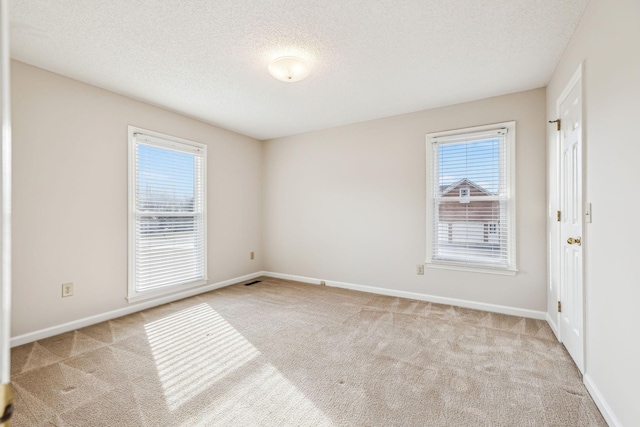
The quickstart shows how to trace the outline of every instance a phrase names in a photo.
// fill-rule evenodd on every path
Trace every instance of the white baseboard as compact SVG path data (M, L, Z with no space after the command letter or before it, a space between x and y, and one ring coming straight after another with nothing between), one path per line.
M308 277L292 275L272 272L263 271L262 274L267 277L277 278L280 279L289 280L306 283L319 285L321 281L320 279L308 278Z
M622 423L618 419L609 405L606 401L588 373L583 376L583 382L594 401L605 419L609 426L614 427L622 427Z
M252 279L262 276L263 272L258 272L212 284L210 284L150 300L138 303L132 304L122 308L91 316L21 335L17 336L11 338L11 347L14 347L74 330L133 313L146 309L178 300Z
M404 291L334 281L329 280L325 280L327 286L342 288L388 296L392 296L461 307L517 316L542 320L546 320L546 312L511 307L458 299ZM320 284L321 279L312 278L265 271L264 276L315 284Z

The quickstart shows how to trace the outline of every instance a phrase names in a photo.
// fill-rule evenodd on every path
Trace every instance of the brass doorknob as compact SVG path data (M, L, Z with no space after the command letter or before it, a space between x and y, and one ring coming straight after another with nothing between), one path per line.
M581 245L581 237L578 237L576 238L571 237L567 239L567 243L571 245L572 244L576 244Z

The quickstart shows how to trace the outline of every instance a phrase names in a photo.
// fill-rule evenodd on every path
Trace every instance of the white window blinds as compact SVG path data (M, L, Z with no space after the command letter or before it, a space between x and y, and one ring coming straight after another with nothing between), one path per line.
M204 280L206 275L205 212L206 205L205 192L206 146L188 144L138 133L133 133L133 148L134 175L133 184L133 236L132 247L133 253L131 278L134 283L134 295L165 287L192 283Z
M512 193L509 176L508 128L500 128L487 131L432 137L432 167L431 246L429 262L458 264L503 269L513 269L511 197Z

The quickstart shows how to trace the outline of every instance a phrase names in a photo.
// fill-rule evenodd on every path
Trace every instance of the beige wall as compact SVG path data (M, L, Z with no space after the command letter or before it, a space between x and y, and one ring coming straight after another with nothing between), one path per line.
M545 190L545 90L539 89L514 94L268 141L264 145L263 219L265 263L266 271L430 295L545 312L546 301ZM517 254L519 273L514 277L426 268L424 277L416 275L416 265L424 262L426 255L426 186L425 133L502 122L511 120L517 121Z
M593 206L593 223L585 225L584 240L585 259L586 337L585 382L591 387L597 402L608 405L620 426L640 426L640 407L638 403L638 381L640 377L640 341L638 337L638 302L640 298L640 280L638 276L640 229L638 222L640 203L635 184L640 176L640 140L638 126L640 115L640 2L636 0L591 0L589 5L547 89L548 120L556 119L556 101L580 63L584 61L583 73L585 133L584 147L586 188L585 201ZM556 134L550 126L548 134L550 211L556 211L555 150ZM555 320L556 291L549 292L549 315ZM610 418L612 426L616 420Z
M12 62L12 75L14 160L13 173L13 308L12 337L129 306L127 299L127 124L208 144L208 256L209 283L215 283L262 270L261 241L261 142L21 63ZM75 296L61 299L61 283L75 282ZM257 251L257 260L249 261L249 251Z

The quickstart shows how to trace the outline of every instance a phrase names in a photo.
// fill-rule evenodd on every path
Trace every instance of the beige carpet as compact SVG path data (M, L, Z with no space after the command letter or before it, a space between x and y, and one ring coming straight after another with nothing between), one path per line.
M240 284L16 348L12 352L16 413L13 426L111 426L582 426L606 426L570 358L544 322L447 306L265 278L263 282L248 287Z

